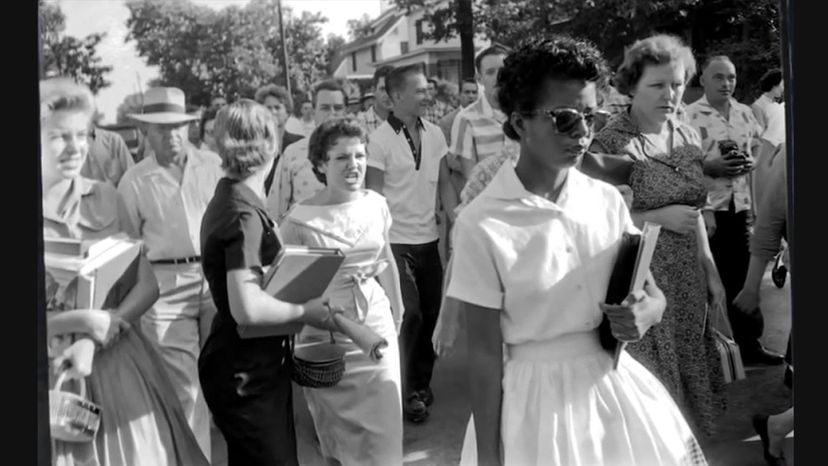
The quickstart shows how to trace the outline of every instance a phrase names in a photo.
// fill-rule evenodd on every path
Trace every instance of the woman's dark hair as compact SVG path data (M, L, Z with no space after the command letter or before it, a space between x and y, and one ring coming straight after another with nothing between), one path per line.
M508 118L503 125L504 133L511 139L518 140L519 136L510 123L510 115L515 112L523 113L534 111L548 79L594 82L600 92L606 85L608 70L607 65L601 53L591 42L562 35L529 38L521 42L514 51L505 58L503 67L499 71L497 81L498 90L497 97L501 109Z
M328 160L328 151L335 145L340 138L350 138L354 137L359 138L361 142L367 143L367 131L360 121L353 117L345 117L329 119L318 125L309 138L308 157L312 166L312 170L316 178L323 184L327 184L326 178L325 174L319 171L319 166Z
M763 93L769 92L775 87L780 84L783 78L783 74L781 69L772 69L762 76L760 80L760 87Z
M673 63L680 63L684 66L685 76L685 84L689 83L697 71L697 65L691 49L684 44L681 39L676 36L664 34L657 34L637 41L626 49L624 59L615 76L615 84L619 93L630 97L644 73L646 67L662 65Z
M206 110L203 114L200 122L199 131L199 136L201 141L205 140L204 139L206 123L210 121L215 119L220 108L215 107L211 107Z

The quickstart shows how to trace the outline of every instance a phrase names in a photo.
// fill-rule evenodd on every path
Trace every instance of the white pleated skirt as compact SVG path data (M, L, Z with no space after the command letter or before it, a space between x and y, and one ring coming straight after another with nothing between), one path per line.
M618 368L613 370L611 355L601 347L596 332L565 335L552 341L513 346L507 345L502 387L503 391L501 430L503 465L508 466L550 465L555 466L665 466L708 465L696 440L675 403L661 383L648 371L625 352L621 357ZM461 456L461 466L477 465L476 440L473 418L469 420Z

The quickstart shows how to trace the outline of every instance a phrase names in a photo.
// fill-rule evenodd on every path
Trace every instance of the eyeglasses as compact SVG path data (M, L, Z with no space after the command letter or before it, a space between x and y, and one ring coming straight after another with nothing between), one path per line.
M581 121L585 121L587 126L591 132L594 128L595 120L596 116L594 112L583 113L575 109L569 108L561 108L557 109L540 109L524 113L527 115L535 115L542 114L554 122L556 132L562 134L569 134L578 127Z

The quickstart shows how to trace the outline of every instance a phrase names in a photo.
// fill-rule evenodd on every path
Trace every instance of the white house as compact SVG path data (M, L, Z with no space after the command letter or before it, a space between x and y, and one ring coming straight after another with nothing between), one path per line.
M382 0L382 14L370 24L371 32L368 36L346 44L342 49L339 55L340 62L333 77L353 79L362 79L371 78L375 69L382 65L401 66L419 63L425 65L426 75L457 83L461 80L461 50L459 36L438 43L424 37L425 33L430 30L430 24L423 19L425 12L422 8L409 13L395 6L391 0ZM475 53L489 45L489 41L482 37L475 37ZM448 4L448 0L438 0L434 3L439 6Z

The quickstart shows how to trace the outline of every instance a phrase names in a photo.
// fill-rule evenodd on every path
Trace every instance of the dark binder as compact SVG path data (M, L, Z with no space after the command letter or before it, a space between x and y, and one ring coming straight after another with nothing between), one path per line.
M619 304L629 295L641 240L641 234L633 234L625 232L622 238L615 264L611 275L605 300L607 304ZM621 342L612 335L609 319L605 314L599 328L600 341L603 348L614 354Z

